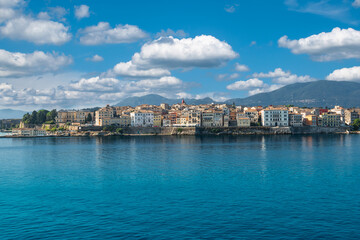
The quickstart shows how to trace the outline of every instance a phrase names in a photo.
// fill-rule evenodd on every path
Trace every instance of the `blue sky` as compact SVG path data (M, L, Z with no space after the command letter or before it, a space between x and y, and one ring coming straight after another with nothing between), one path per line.
M288 84L326 79L331 80L360 81L360 36L359 27L360 0L332 0L303 1L299 0L251 1L247 0L179 1L152 1L134 0L130 1L30 0L0 0L0 107L21 109L58 108L75 108L113 104L126 97L154 93L173 98L189 97L194 98L211 97L216 100L247 96L276 89Z

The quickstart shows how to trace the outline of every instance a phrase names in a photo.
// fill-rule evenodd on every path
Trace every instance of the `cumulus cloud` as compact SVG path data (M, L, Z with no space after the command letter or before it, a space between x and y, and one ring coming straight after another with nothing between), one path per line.
M245 72L250 71L249 67L246 65L244 65L237 63L235 65L235 70L241 72Z
M238 81L227 86L226 88L229 90L248 90L250 89L264 87L265 85L265 83L261 80L257 78L253 78L245 81Z
M77 6L73 7L75 8L75 17L79 20L83 18L88 18L90 16L89 7L90 6L84 5L79 5L81 6Z
M60 85L54 88L48 88L40 90L36 90L32 88L16 89L13 85L5 83L0 83L0 106L32 106L37 108L46 107L75 107L84 106L89 107L98 104L110 104L115 103L124 97L137 96L153 93L163 95L172 96L187 89L188 85L176 77L169 76L153 79L144 79L137 81L131 81L121 80L114 78L105 78L97 75L96 77L84 78L66 85Z
M104 58L103 57L96 54L90 58L86 58L87 61L98 62L100 62L104 60Z
M47 53L40 51L36 51L32 53L9 52L5 50L0 49L0 77L6 77L23 76L30 75L58 70L62 67L72 63L72 57L54 53Z
M80 38L80 43L86 45L112 44L124 43L128 43L135 42L139 40L147 37L146 33L138 27L133 25L118 25L114 28L111 28L109 23L105 22L99 22L98 25L87 27L84 29L79 30Z
M134 54L131 61L118 63L112 70L108 71L107 76L143 77L154 77L169 76L172 69L187 69L196 67L207 68L218 67L235 58L239 55L233 51L230 45L211 36L202 35L194 38L187 38L179 39L172 37L162 37L156 40L150 42L143 45L140 52ZM231 77L234 78L235 74Z
M239 56L237 53L233 51L232 47L227 43L209 35L202 35L194 38L187 38L179 39L172 37L163 37L143 45L140 52L135 54L132 58L132 62L137 65L151 68L158 67L171 69L180 68L187 68L198 67L205 68L218 67Z
M116 91L120 82L119 80L112 78L102 78L98 76L91 78L87 79L83 78L79 81L70 85L70 88L74 90L85 91L93 91L98 92L107 91Z
M291 40L286 36L281 37L278 42L279 46L290 49L292 53L297 54L306 54L310 55L313 60L318 61L329 61L343 59L360 58L360 31L355 30L351 28L345 29L335 28L330 32L324 32L304 38L297 40Z
M354 81L359 82L360 80L360 66L356 66L351 68L346 68L338 69L334 71L326 77L326 80L341 81Z
M28 17L23 16L11 19L7 21L4 25L0 27L0 33L3 37L7 37L14 40L24 40L38 44L52 44L59 45L63 44L67 42L71 39L71 35L68 31L69 28L65 26L61 23L43 19L35 19Z
M282 68L277 68L273 71L271 71L267 73L255 73L251 76L258 78L272 78L272 82L275 83L285 85L296 83L301 83L315 81L316 79L309 76L310 75L299 76L288 71L285 72Z
M0 8L0 23L1 23L9 19L13 18L16 14L15 10L11 8Z
M169 70L160 68L140 69L130 61L128 62L121 62L114 67L112 71L109 72L110 75L129 77L157 77L166 76L171 74Z

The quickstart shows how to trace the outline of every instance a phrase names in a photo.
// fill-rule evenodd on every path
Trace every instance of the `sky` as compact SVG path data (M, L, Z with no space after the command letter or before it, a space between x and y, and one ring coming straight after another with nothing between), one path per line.
M157 94L170 98L199 98L210 97L217 101L233 98L241 98L264 92L272 91L289 84L322 80L360 82L360 0L271 0L234 0L160 1L134 0L130 1L90 0L0 0L0 107L24 110L62 108L81 108L114 104L127 97Z

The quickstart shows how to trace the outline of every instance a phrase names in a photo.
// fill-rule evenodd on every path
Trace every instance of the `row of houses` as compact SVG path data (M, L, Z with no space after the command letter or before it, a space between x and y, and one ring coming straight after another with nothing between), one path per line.
M175 104L171 106L165 103L158 106L145 104L134 107L127 106L119 107L114 107L108 105L93 112L87 110L73 111L59 111L56 120L58 124L68 123L89 124L89 118L91 124L97 126L104 126L115 125L123 127L171 127L228 127L232 126L245 127L251 126L282 127L292 126L296 127L307 126L312 126L337 127L352 124L354 120L359 118L360 109L345 109L339 106L332 109L289 107L283 106L269 106L265 108L260 106L254 107L248 107L220 104L187 105L184 101L180 104Z

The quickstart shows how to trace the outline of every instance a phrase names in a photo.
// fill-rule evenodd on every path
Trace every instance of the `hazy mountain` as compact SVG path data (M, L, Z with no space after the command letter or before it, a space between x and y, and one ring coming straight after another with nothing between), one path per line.
M260 106L273 105L281 105L290 104L298 106L319 107L332 107L336 105L347 107L360 107L360 83L351 82L329 81L322 80L313 82L292 84L271 92L258 94L245 98L231 99L225 102L231 105L234 101L236 105Z
M0 119L21 119L26 112L24 111L9 109L0 109Z
M142 104L159 105L162 103L166 103L172 105L172 104L181 103L182 99L170 99L154 94L150 94L140 97L131 97L123 99L123 100L116 104L116 106L137 106ZM186 103L191 105L206 104L213 103L214 101L210 98L206 98L202 99L184 99Z
M335 81L328 81L322 80L313 82L292 84L271 92L258 94L244 98L237 98L228 100L224 103L231 104L234 102L238 105L256 106L259 105L263 106L272 105L285 105L290 104L298 106L319 107L332 107L336 105L347 107L360 107L360 83ZM155 94L151 94L140 97L129 97L116 104L118 106L135 106L143 104L159 105L163 103L173 104L181 102L181 99L169 99ZM214 103L215 101L210 98L205 98L203 99L185 99L187 104L205 104Z

